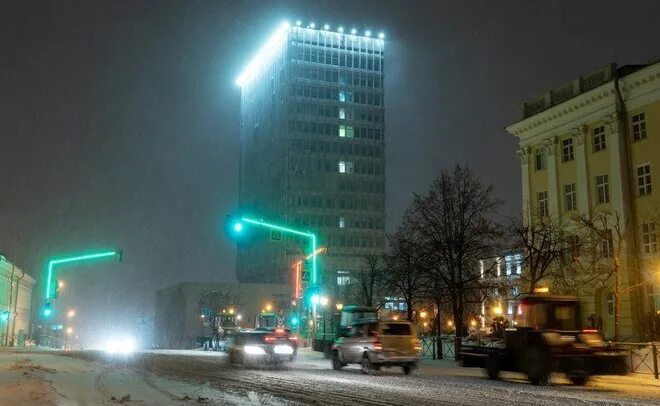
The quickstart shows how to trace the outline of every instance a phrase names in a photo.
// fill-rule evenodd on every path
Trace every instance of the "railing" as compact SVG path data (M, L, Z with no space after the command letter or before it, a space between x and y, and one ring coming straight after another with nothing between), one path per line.
M66 349L70 350L74 349L78 349L78 346L74 345L73 343L61 338L47 335L40 335L37 341L38 345L51 348L58 349Z
M639 343L617 342L618 343L611 343L617 348L625 351L627 355L626 360L626 365L629 372L644 374L653 374L655 379L659 379L659 366L660 361L658 357L658 347L660 343L655 342L647 343Z
M421 341L421 349L422 357L431 357L432 359L455 358L455 337L447 335L439 338L436 336L428 335L426 336L420 337ZM442 352L438 351L438 339L440 340Z

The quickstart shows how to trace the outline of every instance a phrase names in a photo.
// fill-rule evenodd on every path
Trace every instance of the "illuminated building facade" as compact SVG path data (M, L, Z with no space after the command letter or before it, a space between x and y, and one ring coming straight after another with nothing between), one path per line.
M660 197L653 184L657 180L660 156L660 63L619 67L609 64L523 104L523 116L519 121L507 127L507 131L519 139L522 179L523 215L527 222L537 221L539 216L560 218L568 230L575 229L574 216L605 217L608 222L601 227L602 238L594 248L582 253L581 258L600 257L599 269L605 274L611 273L615 255L621 270L621 337L641 337L644 325L660 310L660 255L656 241L660 226ZM610 277L605 285L583 292L578 291L582 299L584 316L594 315L606 336L613 336L615 311L614 278Z
M327 252L319 258L320 279L325 291L332 294L349 284L363 264L365 255L382 253L384 248L385 198L385 159L383 70L384 36L372 37L370 32L347 31L297 23L292 26L285 24L278 29L250 63L237 82L241 89L241 140L239 206L242 212L294 228L315 233L319 237L318 246L327 247ZM249 238L239 244L237 267L238 281L246 282L294 283L292 265L311 250L306 241L290 235L281 235L263 230L253 230Z

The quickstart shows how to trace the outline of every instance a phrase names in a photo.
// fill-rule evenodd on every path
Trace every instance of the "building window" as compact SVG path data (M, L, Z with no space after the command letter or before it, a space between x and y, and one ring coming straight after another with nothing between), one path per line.
M339 128L339 137L345 137L346 135L345 127L344 125L340 125Z
M643 113L632 116L632 130L633 140L636 141L646 138L646 131L645 114Z
M597 204L609 203L609 194L608 175L606 174L600 176L596 176L596 184Z
M562 141L562 162L573 161L574 157L573 138L568 138Z
M346 286L350 285L351 281L350 279L349 272L347 271L338 271L337 274L337 285L340 286Z
M640 196L647 195L651 194L652 190L651 179L651 173L650 164L646 164L641 166L637 167L637 175L638 191Z
M571 234L567 236L566 240L566 244L570 254L572 261L578 261L580 256L580 240L578 235Z
M606 149L606 143L605 130L604 125L593 129L593 151L596 152Z
M353 162L347 161L339 161L338 165L338 169L339 173L349 173L347 174L353 173Z
M548 191L538 192L538 211L539 216L548 216Z
M346 102L346 92L340 89L338 98L340 102Z
M655 226L655 222L651 222L642 224L642 236L643 250L644 254L655 254L657 251L656 241Z
M543 149L544 148L537 148L535 151L535 166L537 171L542 170L546 168L546 164L545 155Z
M612 234L611 230L604 230L601 235L600 251L602 258L612 258L613 254L612 238Z
M345 228L345 218L343 217L339 217L339 228Z
M352 126L346 126L346 137L349 138L353 138L354 136L354 130Z
M564 185L565 208L565 211L572 211L576 210L577 206L576 195L576 187L575 183L571 184Z
M339 108L339 118L342 119L346 119L346 109L344 108Z
M613 292L611 292L607 294L606 301L607 312L608 316L614 316L615 312L615 297Z

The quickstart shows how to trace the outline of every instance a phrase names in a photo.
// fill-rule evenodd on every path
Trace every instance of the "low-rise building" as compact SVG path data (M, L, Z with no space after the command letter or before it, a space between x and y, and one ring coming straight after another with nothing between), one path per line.
M240 316L240 327L254 327L255 316L264 310L277 311L291 308L292 290L291 285L283 284L230 283L217 283L185 282L156 291L154 330L153 335L154 346L161 348L192 348L195 344L197 337L209 335L209 316L214 313L220 312L231 307Z
M29 334L31 313L32 291L35 284L35 280L20 268L7 260L4 256L0 254L0 315L4 315L0 321L0 346L9 346L24 345L25 341L25 337Z
M576 218L606 217L607 223L597 234L605 235L592 252L603 258L603 272L611 272L613 267L619 266L621 278L620 288L615 291L615 278L583 295L583 313L598 319L608 337L613 335L616 306L615 296L619 295L621 339L641 338L644 319L652 312L660 311L660 287L658 275L659 253L655 238L659 230L660 194L652 184L657 181L660 164L660 62L650 64L618 67L610 64L589 74L579 77L524 104L521 120L507 127L507 131L519 139L522 179L523 216L526 222L534 222L540 216L558 218L571 228ZM614 247L620 242L621 252Z

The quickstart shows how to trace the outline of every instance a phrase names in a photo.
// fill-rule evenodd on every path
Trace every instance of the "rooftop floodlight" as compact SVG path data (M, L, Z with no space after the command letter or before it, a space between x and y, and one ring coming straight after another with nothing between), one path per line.
M296 21L296 26L301 26L302 22L299 20Z
M357 35L357 29L353 28L352 30L351 28L351 34L355 35L356 33Z
M315 22L314 24L313 22L309 24L310 28L313 28L311 29L315 28Z
M385 34L382 32L381 33L380 32L378 36L380 39L384 39L385 38Z
M339 26L341 27L338 27L337 31L341 33L343 33L344 30L343 27Z
M370 37L371 35L371 31L367 30L366 32L365 30L365 36Z
M324 26L324 30L328 30L330 29L330 25L329 24L325 24Z

